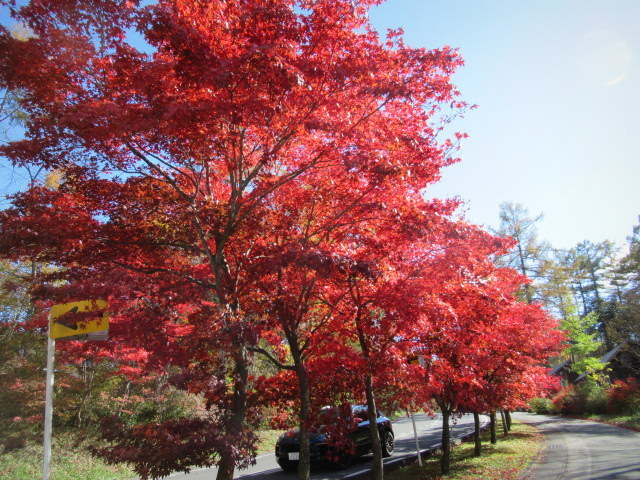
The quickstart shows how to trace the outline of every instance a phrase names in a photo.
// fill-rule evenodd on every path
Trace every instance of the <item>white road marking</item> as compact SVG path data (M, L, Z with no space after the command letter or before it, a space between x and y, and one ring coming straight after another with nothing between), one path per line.
M212 466L213 467L206 467L191 469L189 473L196 473L208 470L209 470L216 467ZM261 458L270 457L268 456L275 455L274 453L266 453L260 455L256 457L256 461ZM177 472L179 473L170 474L167 478L176 477L185 474L182 472Z

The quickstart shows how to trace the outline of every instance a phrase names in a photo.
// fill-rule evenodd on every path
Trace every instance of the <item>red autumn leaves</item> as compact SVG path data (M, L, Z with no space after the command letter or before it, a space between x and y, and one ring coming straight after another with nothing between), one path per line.
M2 85L20 91L28 120L25 140L2 147L2 153L13 162L58 169L63 179L57 191L36 186L14 197L14 207L1 213L0 254L13 260L26 259L55 266L34 285L34 298L49 303L81 298L108 298L113 312L111 343L68 345L75 356L86 350L116 360L127 373L176 368L175 384L206 397L213 436L203 448L218 454L221 478L231 478L234 466L246 463L252 456L250 431L266 403L295 405L303 428L311 424L316 406L342 399L362 399L364 392L379 392L384 402L398 406L440 395L457 409L515 405L533 390L532 375L557 341L552 320L536 306L519 305L513 294L523 279L495 267L490 259L505 249L505 242L453 217L457 202L424 199L423 189L438 179L442 167L452 163L450 142L438 138L441 105L465 108L448 78L463 61L450 47L431 51L406 47L396 33L383 43L364 15L371 1L294 1L204 2L172 0L141 7L138 2L40 2L15 11L17 18L34 30L34 37L18 41L4 28L0 40ZM187 467L169 448L158 470L141 461L139 473L153 475ZM260 354L281 371L269 377L253 367ZM420 352L428 360L425 368L408 367L405 359ZM105 453L119 460L131 460L122 449ZM130 28L136 28L145 42L130 40ZM172 423L164 431L188 431Z

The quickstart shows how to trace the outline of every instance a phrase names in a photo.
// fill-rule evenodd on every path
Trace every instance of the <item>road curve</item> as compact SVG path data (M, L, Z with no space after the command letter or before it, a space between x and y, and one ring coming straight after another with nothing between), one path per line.
M234 478L246 480L294 480L298 475L283 472L276 463L274 452L258 456L256 465L244 470L237 471ZM395 444L396 448L393 456L385 460L385 463L396 461L400 458L416 454L412 423L410 418L403 417L393 422L393 426L396 439ZM419 445L421 450L439 447L441 443L441 418L438 414L434 419L424 414L415 415L419 438ZM368 471L370 467L371 454L358 459L354 465L347 469L338 471L327 468L312 470L311 480L337 480L355 476L364 471ZM169 477L173 480L214 480L216 475L216 468L195 469L188 474L174 474ZM460 438L473 432L473 416L465 415L452 426L452 439ZM484 423L488 420L483 418Z
M615 479L640 480L640 433L601 423L555 416L536 415L525 413L514 413L514 419L535 425L541 430L545 438L545 448L541 455L527 471L521 476L521 480L611 480Z

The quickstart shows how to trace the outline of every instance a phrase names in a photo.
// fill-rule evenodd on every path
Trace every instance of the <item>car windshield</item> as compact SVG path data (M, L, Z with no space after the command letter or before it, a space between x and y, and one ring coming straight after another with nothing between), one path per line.
M321 424L326 425L338 423L339 418L349 421L357 418L364 421L368 420L368 411L366 405L352 405L354 406L343 408L339 408L331 406L325 406L320 409L320 416ZM382 416L381 412L378 411L378 417Z
M368 419L368 414L367 407L365 406L354 406L352 409L352 414L354 418Z
M356 405L352 407L352 414L353 418L360 418L364 420L368 420L368 410L367 405ZM377 417L379 417L383 416L381 412L378 409L377 413Z

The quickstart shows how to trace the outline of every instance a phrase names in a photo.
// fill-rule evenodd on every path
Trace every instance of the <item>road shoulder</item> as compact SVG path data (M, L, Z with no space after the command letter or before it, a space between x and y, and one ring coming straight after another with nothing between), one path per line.
M623 428L587 420L575 419L558 416L537 415L525 413L516 413L513 418L534 425L544 434L545 447L537 458L521 475L520 480L573 480L600 479L629 479L640 480L640 434Z

